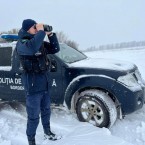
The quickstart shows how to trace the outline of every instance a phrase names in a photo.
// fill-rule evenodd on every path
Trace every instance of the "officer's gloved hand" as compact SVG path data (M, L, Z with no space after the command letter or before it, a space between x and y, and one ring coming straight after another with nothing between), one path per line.
M50 37L54 34L51 32L46 32L47 36Z

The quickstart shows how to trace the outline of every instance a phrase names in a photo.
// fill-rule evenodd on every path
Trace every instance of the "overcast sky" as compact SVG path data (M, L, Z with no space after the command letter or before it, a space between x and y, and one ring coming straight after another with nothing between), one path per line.
M70 39L75 41L79 44L79 48L84 49L91 46L98 46L104 44L121 42L128 41L136 41L145 40L145 0L40 0L0 0L0 31L7 31L13 28L21 28L22 20L30 18L35 20L38 22L42 22L53 26L54 31L63 31Z

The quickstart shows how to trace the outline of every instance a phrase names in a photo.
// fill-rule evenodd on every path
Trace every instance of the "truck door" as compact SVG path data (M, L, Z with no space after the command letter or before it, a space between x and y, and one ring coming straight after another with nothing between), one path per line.
M13 56L13 50L14 50L12 46L8 47L0 47L0 97L1 99L9 101L14 100L18 100L22 98L22 95L20 94L24 94L23 89L25 88L23 88L20 76L16 76L16 74L14 70L14 65L13 61L14 63Z
M62 88L63 90L62 83L63 80L62 75L62 68L61 64L58 60L57 58L52 55L50 55L48 56L51 62L49 76L49 87L50 89L49 90L52 104L53 103L57 104L61 104L63 103Z

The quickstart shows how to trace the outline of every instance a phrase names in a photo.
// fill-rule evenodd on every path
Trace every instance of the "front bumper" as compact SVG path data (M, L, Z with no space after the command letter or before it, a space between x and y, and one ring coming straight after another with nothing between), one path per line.
M115 92L119 95L119 102L120 102L123 115L129 114L143 107L145 100L145 82L142 78L140 73L138 69L136 69L136 70L123 76L120 76L117 80L116 84L119 89L124 91L117 92L119 91Z
M125 88L123 88L118 91L116 90L117 91L116 94L118 96L117 98L120 104L123 116L124 115L126 115L132 113L137 110L142 108L145 102L145 89L143 86L141 90L134 92L124 87ZM122 90L124 91L121 91Z
M125 113L123 114L128 114L133 112L137 110L142 108L144 104L145 98L145 92L143 88L141 91L133 92L132 97L132 99L130 99L130 103L128 107L127 107L125 112L124 110Z

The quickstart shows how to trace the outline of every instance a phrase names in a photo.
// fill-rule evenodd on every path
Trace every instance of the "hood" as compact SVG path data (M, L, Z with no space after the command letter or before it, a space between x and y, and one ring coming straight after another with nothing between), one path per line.
M30 39L34 37L35 36L31 34L22 29L20 29L18 33L19 38L22 39Z
M101 58L89 58L76 62L69 64L70 67L76 67L91 68L106 69L110 70L121 71L129 71L135 68L136 66L133 64L129 62L118 60L107 59Z

